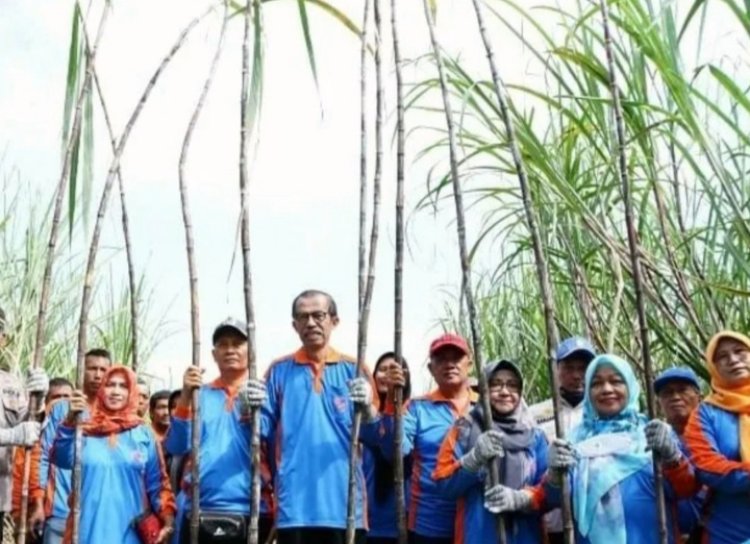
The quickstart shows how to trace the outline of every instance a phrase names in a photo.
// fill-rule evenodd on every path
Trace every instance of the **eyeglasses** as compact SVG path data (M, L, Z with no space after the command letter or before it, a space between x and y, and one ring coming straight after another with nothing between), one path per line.
M315 311L317 312L303 313L299 313L294 316L295 321L302 324L307 323L311 317L315 323L321 323L329 316L329 312L323 311Z
M520 393L521 388L521 384L517 382L505 382L493 381L488 384L489 389L492 391L502 391L502 389L506 389L510 393Z

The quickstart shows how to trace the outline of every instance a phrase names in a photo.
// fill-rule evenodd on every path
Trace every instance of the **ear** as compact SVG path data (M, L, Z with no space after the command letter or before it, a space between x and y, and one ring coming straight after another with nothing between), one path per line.
M218 362L216 351L216 349L214 348L212 348L211 352L214 362Z
M331 319L331 321L334 327L336 327L339 323L339 317L337 316L333 316Z
M432 363L431 361L427 366L431 376L435 379L435 375Z
M298 327L297 322L293 319L291 323L292 323L292 326L295 331L295 333L296 331L299 335L300 331Z

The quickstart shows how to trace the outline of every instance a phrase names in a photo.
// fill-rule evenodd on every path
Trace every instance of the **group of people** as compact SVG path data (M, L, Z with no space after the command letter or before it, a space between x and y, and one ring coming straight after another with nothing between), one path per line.
M26 395L10 396L11 387L2 388L7 434L0 433L0 444L34 446L29 517L32 536L39 532L45 543L69 542L72 534L71 505L80 505L79 541L86 544L149 542L183 544L190 542L190 526L197 525L200 542L246 543L250 520L252 469L251 432L254 411L258 411L261 452L260 542L284 544L335 544L345 542L350 443L355 412L362 418L355 472L356 543L387 544L398 542L394 459L403 458L408 532L410 544L476 544L497 541L501 529L508 544L562 543L566 528L571 528L578 544L657 544L663 532L671 543L740 544L750 538L750 446L750 337L727 331L715 334L705 351L711 391L703 398L698 377L686 367L670 368L659 375L653 384L664 419L647 419L641 408L641 387L631 364L614 354L597 354L589 341L576 337L562 341L556 352L563 437L556 434L551 400L527 406L523 369L510 359L495 360L484 367L491 413L486 414L470 381L472 353L463 337L447 332L429 344L429 371L437 388L423 396L411 398L409 366L390 351L378 357L372 372L357 373L356 361L332 348L330 338L340 319L334 299L327 293L309 289L292 302L292 325L302 344L298 350L273 362L262 379L248 379L247 330L243 322L231 318L219 324L212 335L213 355L220 377L204 384L203 368L187 368L181 391L149 394L129 368L113 364L103 349L87 353L83 390L60 393L57 380L49 381L47 418L41 431L31 423L22 423ZM83 430L81 497L72 497L71 478L77 421ZM661 467L667 524L659 524L654 466ZM47 393L46 376L35 371L27 381L27 394ZM402 434L396 437L395 389L403 391ZM560 512L564 495L572 499L569 519ZM198 493L199 520L191 519L195 489ZM192 485L193 462L197 462L198 485ZM198 431L199 452L193 452L193 433ZM196 409L200 429L192 429Z

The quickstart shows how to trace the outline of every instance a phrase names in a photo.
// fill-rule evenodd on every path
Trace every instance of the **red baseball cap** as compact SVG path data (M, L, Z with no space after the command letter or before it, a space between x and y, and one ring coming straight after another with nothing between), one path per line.
M466 354L469 355L470 351L467 343L465 339L459 335L454 333L446 333L434 339L430 345L429 354L431 357L440 349L446 346L452 346L458 348Z

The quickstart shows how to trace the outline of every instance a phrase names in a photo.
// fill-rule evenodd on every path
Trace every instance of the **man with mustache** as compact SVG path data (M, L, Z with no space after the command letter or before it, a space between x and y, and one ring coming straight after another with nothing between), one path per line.
M251 399L266 395L261 418L262 438L276 450L274 487L277 501L276 526L278 530L278 544L344 544L346 531L350 441L354 409L361 411L365 425L377 416L371 377L357 377L356 360L337 351L330 344L330 336L340 321L336 304L330 294L317 290L307 290L297 295L292 304L292 325L302 344L298 350L273 362L267 372L265 380L249 380L246 393ZM365 543L366 517L365 479L360 455L356 467L356 544Z

